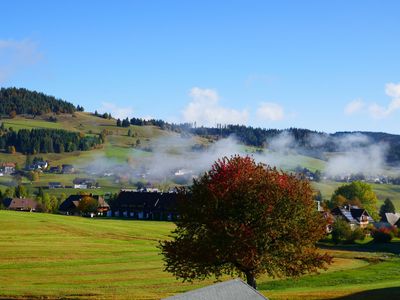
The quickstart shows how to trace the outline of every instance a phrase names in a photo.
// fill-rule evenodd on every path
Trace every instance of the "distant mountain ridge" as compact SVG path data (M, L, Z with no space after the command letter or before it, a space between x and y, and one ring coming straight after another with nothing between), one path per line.
M71 103L45 94L40 92L32 91L22 88L17 88L14 87L10 88L0 88L0 115L9 115L11 116L23 114L36 115L40 115L48 113L72 113L78 110L84 110L81 106L76 107Z

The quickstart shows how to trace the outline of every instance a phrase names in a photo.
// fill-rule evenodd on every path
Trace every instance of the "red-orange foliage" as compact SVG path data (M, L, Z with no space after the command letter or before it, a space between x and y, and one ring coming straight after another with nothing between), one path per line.
M160 247L164 256L165 270L184 280L204 279L213 275L219 278L222 274L239 275L245 274L249 284L255 286L255 277L262 273L267 273L272 276L296 276L310 272L314 272L330 263L331 259L327 254L320 254L314 244L325 235L326 220L316 211L309 182L292 175L281 172L261 164L256 164L252 158L235 156L217 161L210 171L194 182L190 189L180 189L179 219L176 223L177 227L174 231L172 240L160 242Z

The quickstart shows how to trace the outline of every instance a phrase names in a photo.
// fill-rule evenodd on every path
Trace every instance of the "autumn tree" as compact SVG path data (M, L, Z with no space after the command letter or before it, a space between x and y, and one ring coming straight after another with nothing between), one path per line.
M160 242L160 248L164 257L165 270L184 280L204 279L214 275L218 278L224 274L245 276L249 285L256 287L255 277L265 272L271 276L297 276L323 268L331 261L331 257L316 250L315 243L325 235L326 220L316 211L311 188L309 182L292 175L281 172L261 164L256 164L251 157L234 156L230 158L224 158L215 162L211 169L198 179L194 180L190 188L180 188L178 196L178 208L179 218L176 222L176 227L170 240Z
M331 202L336 202L339 197L341 200L342 204L351 205L356 205L361 207L367 210L370 215L375 219L378 219L377 202L377 196L373 191L371 185L359 181L355 181L348 184L343 185L337 188L332 195Z
M80 211L84 214L95 213L97 210L98 206L98 202L94 198L89 195L84 195L80 201L78 207L79 211Z

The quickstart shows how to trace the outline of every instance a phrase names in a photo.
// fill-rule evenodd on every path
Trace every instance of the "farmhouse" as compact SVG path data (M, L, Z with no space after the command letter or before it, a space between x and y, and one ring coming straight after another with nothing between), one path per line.
M3 200L3 204L8 210L23 211L36 211L38 208L38 204L35 200L31 199L15 198L7 198Z
M346 206L341 208L337 207L331 211L332 215L336 218L341 218L350 224L351 227L358 226L362 228L365 228L369 223L373 223L374 221L372 218L365 209L360 208L356 206Z
M111 203L111 210L106 214L109 216L124 217L143 220L175 220L177 216L177 212L176 208L177 202L177 193L146 192L129 191L121 191L116 199Z
M61 214L70 215L81 215L81 213L78 207L80 202L85 196L89 196L93 198L97 201L98 205L97 211L97 215L102 215L108 211L110 207L109 207L108 203L104 200L104 198L98 195L94 195L90 194L91 195L72 195L68 197L65 201L61 203L59 207L59 211Z

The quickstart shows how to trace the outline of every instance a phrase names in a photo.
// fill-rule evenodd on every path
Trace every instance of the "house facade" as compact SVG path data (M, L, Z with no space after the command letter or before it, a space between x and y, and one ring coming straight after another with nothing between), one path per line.
M126 191L121 191L116 199L112 202L110 211L108 211L107 216L128 218L142 220L160 220L169 221L176 220L177 216L177 193L171 192L168 193L154 192Z
M81 211L79 209L79 204L82 199L87 196L89 196L95 199L96 200L98 205L97 210L97 216L101 216L105 215L110 208L110 207L103 197L98 195L94 195L90 194L91 195L70 195L65 201L61 203L59 207L59 211L61 214L70 215L77 215L75 216L81 215Z
M368 226L368 224L373 223L374 221L367 211L364 209L360 208L356 206L347 206L343 207L337 207L331 211L331 214L336 218L340 218L344 220L349 223L352 228L356 227L354 226L360 226L358 227L364 228Z
M5 162L0 165L0 172L2 172L4 174L11 174L15 172L16 164L17 163L11 162Z
M37 201L33 200L34 199L22 198L7 198L3 200L3 204L8 210L23 211L36 211L39 207Z
M88 178L75 178L73 181L74 188L77 189L81 189L96 188L96 184L95 180Z

